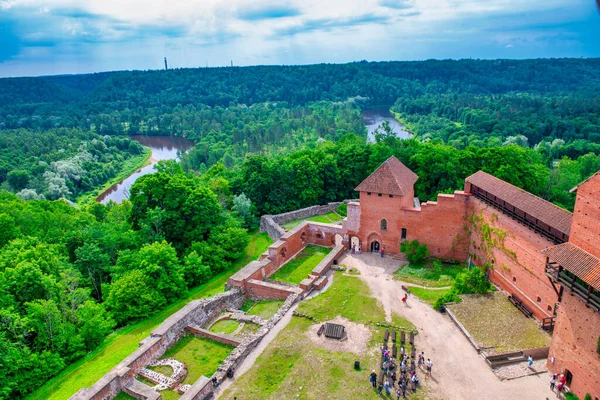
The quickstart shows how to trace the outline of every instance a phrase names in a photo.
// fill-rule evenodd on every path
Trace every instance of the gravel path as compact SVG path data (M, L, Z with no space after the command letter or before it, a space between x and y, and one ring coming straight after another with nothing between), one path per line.
M402 282L394 279L385 272L394 269L384 264L398 262L389 258L382 259L370 254L354 255L346 254L340 263L360 271L359 277L367 283L374 296L382 302L386 312L386 317L390 322L392 310L406 318L417 326L419 333L416 340L417 351L425 351L425 358L431 358L433 365L433 379L425 378L422 372L421 377L429 388L430 397L452 400L466 399L471 400L497 400L514 399L543 400L556 396L549 389L550 374L546 373L510 380L500 381L489 367L449 318L433 309L413 296L409 297L407 306L402 305L401 299L405 292L401 288Z

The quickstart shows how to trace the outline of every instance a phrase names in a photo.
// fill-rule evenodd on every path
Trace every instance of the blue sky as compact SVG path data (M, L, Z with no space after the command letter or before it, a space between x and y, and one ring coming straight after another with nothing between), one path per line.
M0 0L0 76L29 76L129 69L161 69L165 55L171 67L223 66L233 61L235 65L335 63L362 60L414 60L436 58L523 58L550 57L600 57L600 16L594 0L284 0L277 1L217 0Z

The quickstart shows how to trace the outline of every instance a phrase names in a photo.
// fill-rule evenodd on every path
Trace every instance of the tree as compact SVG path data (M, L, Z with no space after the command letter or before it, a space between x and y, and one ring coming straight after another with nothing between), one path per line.
M115 326L115 322L106 310L103 305L97 303L91 300L87 300L84 304L79 307L76 313L79 322L78 325L78 332L81 336L86 346L86 350L91 350L98 346L107 334L111 332Z
M94 243L85 243L84 245L76 249L75 252L76 259L74 263L84 277L85 275L89 281L89 285L93 287L95 299L102 300L102 293L101 289L103 282L107 281L108 277L108 267L110 264L110 259L108 254L104 253L100 247Z
M414 240L412 241L405 241L401 243L400 250L401 252L405 253L408 260L411 264L418 265L422 265L426 257L430 254L425 244L420 244L418 240Z
M232 210L238 214L242 220L245 227L249 228L254 226L254 217L252 213L252 202L243 192L239 195L233 197L233 205Z
M476 293L483 294L488 292L492 287L482 268L474 267L469 270L464 271L456 275L455 280L452 286L453 290L460 294L469 294Z
M125 324L153 314L166 305L166 301L163 295L157 290L153 286L150 278L146 277L142 271L138 270L132 270L118 277L108 288L105 303L114 320L121 326Z
M9 172L7 176L7 180L9 184L15 191L19 191L27 187L31 177L28 171L22 170L14 170Z
M4 213L0 213L0 248L5 245L10 241L15 238L20 234L19 229L16 225L14 219L9 215Z
M203 262L202 257L198 255L196 251L191 251L184 259L184 265L183 269L184 273L184 277L189 289L205 282L212 277L212 272L210 266Z

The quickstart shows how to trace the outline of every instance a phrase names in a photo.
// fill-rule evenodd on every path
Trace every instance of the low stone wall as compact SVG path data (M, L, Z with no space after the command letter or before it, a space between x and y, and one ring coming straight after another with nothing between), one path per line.
M249 280L246 282L247 296L253 299L269 299L273 300L278 299L286 299L292 294L298 294L302 292L302 290L295 287L290 287L269 282L254 280Z
M220 333L216 333L202 328L196 325L191 325L186 328L188 331L198 337L206 338L217 342L235 347L239 346L241 344L241 340L231 335Z
M152 361L162 356L166 350L179 340L186 333L185 328L189 325L203 325L214 318L225 309L236 308L241 308L245 298L241 291L236 288L208 299L196 300L189 303L180 310L169 317L145 339L140 343L140 347L116 366L91 387L82 389L69 399L74 400L105 400L114 398L124 387L133 383L136 370L146 366Z
M329 212L335 211L342 202L332 202L325 205L318 205L275 215L265 215L261 217L260 228L260 232L267 232L269 236L273 241L277 241L286 231L281 225L291 221L313 217L313 216L325 214ZM345 200L342 203L346 203L358 201L357 199L351 199Z
M335 262L345 253L346 249L344 245L339 245L334 247L328 255L313 269L312 274L320 277L328 272L332 264Z
M212 393L213 387L210 379L204 376L202 376L178 399L183 400L202 400L207 399L212 397Z
M459 329L465 336L478 353L482 352L481 351L481 350L477 343L464 327L447 307L446 308L446 312L452 321L456 324Z

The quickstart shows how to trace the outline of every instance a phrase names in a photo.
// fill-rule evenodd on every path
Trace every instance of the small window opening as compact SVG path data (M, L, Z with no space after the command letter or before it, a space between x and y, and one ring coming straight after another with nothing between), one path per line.
M380 193L378 193L378 197L382 197L382 194Z
M387 222L384 218L382 221L381 219L380 228L381 226L381 231L387 231Z
M514 281L512 282L516 282L517 280L517 278L513 276L512 280Z

